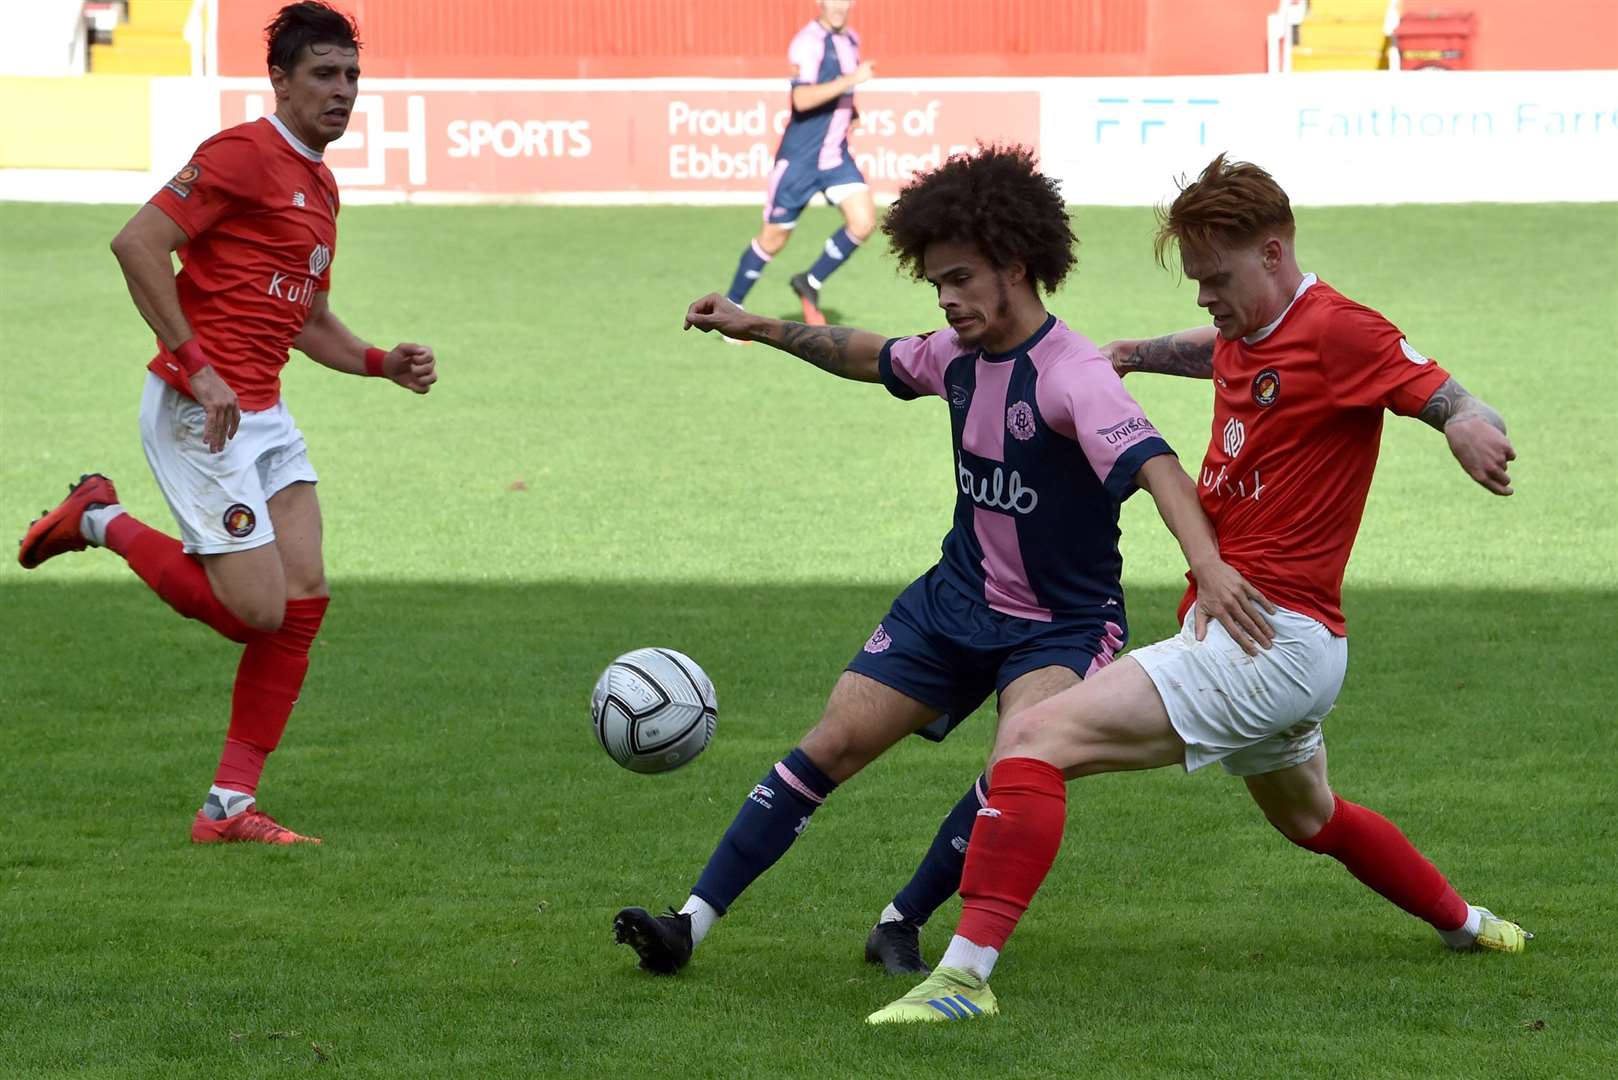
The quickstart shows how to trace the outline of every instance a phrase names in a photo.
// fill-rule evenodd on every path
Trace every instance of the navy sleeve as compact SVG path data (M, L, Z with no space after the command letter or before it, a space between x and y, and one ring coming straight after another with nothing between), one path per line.
M900 338L886 340L879 354L879 371L882 382L892 395L902 400L913 400L921 396L918 392L906 383L893 368L891 353L892 347Z
M1140 468L1150 459L1163 454L1173 455L1174 451L1164 439L1155 436L1143 440L1128 449L1115 463L1104 484L1107 491L1121 503L1126 500L1137 490L1134 479Z

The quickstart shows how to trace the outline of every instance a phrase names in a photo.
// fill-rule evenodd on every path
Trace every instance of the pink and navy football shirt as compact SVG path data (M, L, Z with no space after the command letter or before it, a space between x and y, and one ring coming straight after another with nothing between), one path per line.
M1095 345L1051 315L1033 337L1009 352L995 355L961 344L953 329L888 341L880 353L880 376L891 393L905 400L933 394L949 402L953 433L956 509L952 529L943 541L940 569L965 595L982 597L989 608L1017 617L1040 621L1102 615L1115 619L1122 613L1119 507L1135 489L1134 478L1144 461L1172 452Z
M819 170L835 169L844 159L849 131L855 116L854 95L851 91L815 109L803 112L793 110L776 158L807 165L812 161ZM795 34L789 46L789 59L793 70L791 86L810 85L828 82L854 72L859 67L859 38L852 30L829 31L815 19Z

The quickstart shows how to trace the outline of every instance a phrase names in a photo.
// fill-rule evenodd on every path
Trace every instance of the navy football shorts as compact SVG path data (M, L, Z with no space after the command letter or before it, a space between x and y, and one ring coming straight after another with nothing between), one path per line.
M852 185L865 185L865 179L849 153L845 150L842 161L831 169L819 169L817 157L810 157L801 162L778 159L771 174L764 211L764 220L769 223L788 227L795 224L802 211L815 194ZM827 196L834 201L837 197L835 193Z
M934 568L906 588L894 601L891 608L847 669L871 678L939 711L942 715L917 734L939 742L989 697L1030 671L1049 666L1065 666L1083 678L1096 666L1105 666L1122 647L1128 635L1123 611L1097 618L1043 622L1015 617L990 609L983 600L968 597Z

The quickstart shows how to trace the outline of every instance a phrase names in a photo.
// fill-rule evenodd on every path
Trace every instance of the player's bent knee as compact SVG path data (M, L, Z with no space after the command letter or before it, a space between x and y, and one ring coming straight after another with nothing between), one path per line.
M768 226L759 233L754 242L768 255L772 256L779 253L785 246L791 235L791 231L777 227Z
M1292 843L1304 847L1325 828L1329 818L1308 807L1290 807L1283 809L1266 809L1265 814L1269 823Z
M285 611L285 597L277 601L237 600L226 602L225 606L244 624L261 633L273 633L279 630L284 621Z
M277 581L274 588L226 589L219 598L226 608L248 627L260 633L273 633L279 630L284 621L287 601L283 582Z
M857 772L875 756L862 742L847 724L827 716L800 741L800 746L813 763L839 784Z
M1050 706L1048 699L1010 714L1001 720L990 764L1009 758L1030 757L1051 762L1065 768L1084 764L1082 748L1075 746L1058 731L1059 710Z
M323 575L316 575L303 580L297 580L289 577L287 585L287 599L292 600L300 599L325 598L330 596L329 584Z

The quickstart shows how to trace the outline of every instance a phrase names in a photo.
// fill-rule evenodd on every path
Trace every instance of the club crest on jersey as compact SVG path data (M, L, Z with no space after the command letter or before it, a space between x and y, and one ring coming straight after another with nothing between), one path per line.
M1008 408L1006 417L1007 429L1018 441L1025 441L1033 437L1036 432L1034 411L1026 401L1019 401Z
M884 625L879 624L865 644L863 651L874 654L884 652L892 645L892 638L886 630Z
M245 504L237 503L228 507L224 513L222 520L225 531L234 538L244 538L251 534L256 526L256 518L252 509Z
M329 247L324 244L317 244L309 255L308 266L310 276L317 278L328 268L331 262L331 253Z
M200 168L194 161L185 166L169 181L164 185L167 189L173 191L180 199L188 198L194 183L200 178L201 172Z
M1256 404L1264 409L1273 405L1278 398L1280 389L1280 381L1278 372L1272 368L1266 368L1256 375L1252 384L1252 395Z

